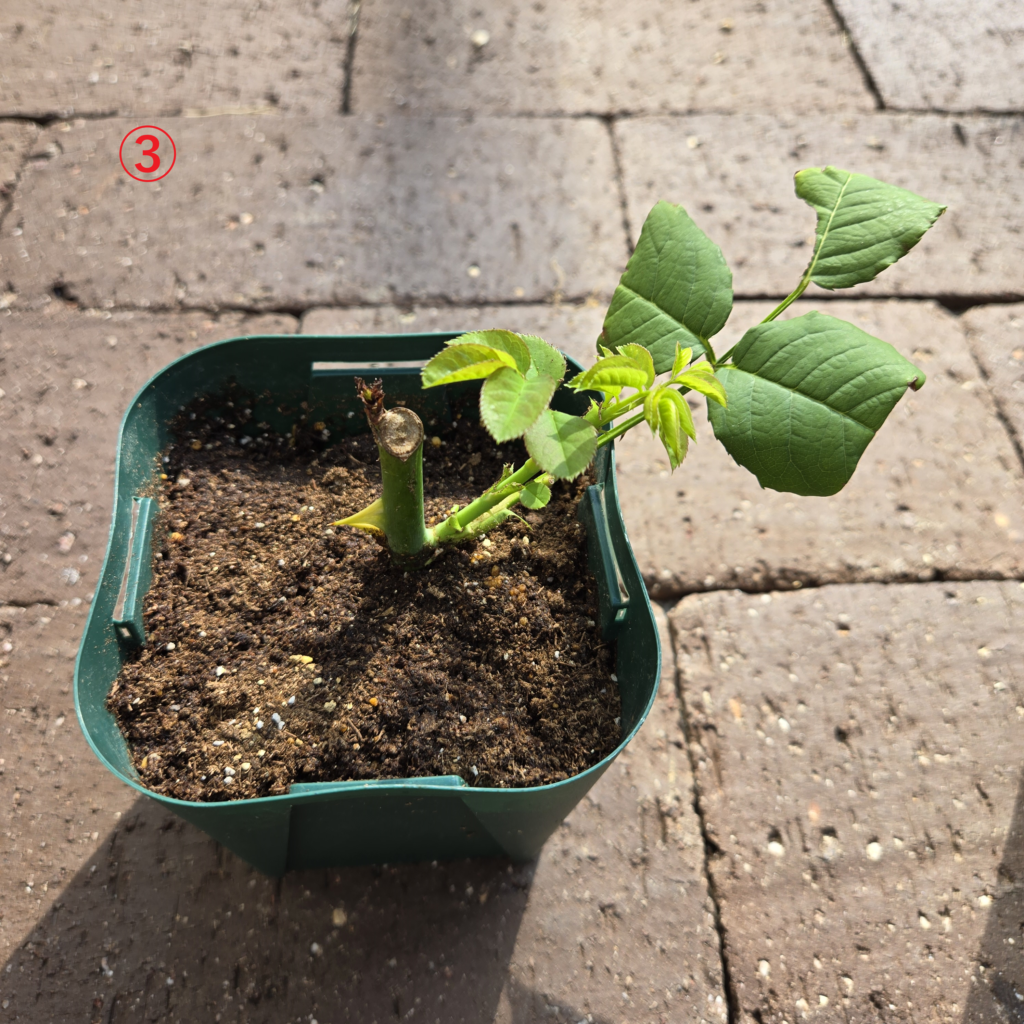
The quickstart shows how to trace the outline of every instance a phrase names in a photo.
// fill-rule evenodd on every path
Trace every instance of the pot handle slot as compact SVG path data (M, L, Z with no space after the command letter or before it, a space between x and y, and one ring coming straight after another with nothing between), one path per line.
M588 487L580 504L579 516L587 530L588 538L588 560L591 570L598 581L600 626L603 639L610 640L615 636L627 617L630 601L630 596L614 548L609 530L604 484L595 484Z
M131 509L131 519L125 564L117 600L112 615L112 619L118 639L129 646L141 646L145 644L145 633L143 617L143 601L149 588L152 576L151 540L157 511L157 504L151 497L133 498Z

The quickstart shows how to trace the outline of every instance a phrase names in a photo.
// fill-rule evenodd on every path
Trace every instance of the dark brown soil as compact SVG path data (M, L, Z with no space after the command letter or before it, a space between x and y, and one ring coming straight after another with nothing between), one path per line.
M285 793L290 783L458 774L475 786L522 787L560 781L598 762L621 741L619 690L612 677L613 656L596 629L596 584L587 570L584 532L575 515L585 480L557 485L549 507L525 514L530 524L511 520L480 542L449 550L423 571L407 573L392 567L387 554L370 535L329 524L362 508L380 494L376 450L368 434L327 447L315 432L279 438L269 432L246 448L238 444L247 414L240 407L225 420L224 398L195 404L177 424L177 441L166 453L154 578L146 603L147 646L125 665L108 698L145 786L186 800L221 800ZM429 423L424 468L428 521L475 496L500 473L502 459L521 461L525 453L509 444L499 453L468 405L449 428Z

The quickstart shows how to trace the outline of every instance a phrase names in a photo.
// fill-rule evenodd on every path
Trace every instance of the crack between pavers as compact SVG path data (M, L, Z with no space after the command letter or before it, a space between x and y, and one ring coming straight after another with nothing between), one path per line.
M171 314L236 312L251 315L283 314L299 318L316 310L353 311L367 309L395 309L406 312L432 307L454 310L462 309L471 310L493 307L512 308L543 306L577 309L585 307L594 300L593 292L563 296L557 303L548 298L488 298L459 300L446 296L396 296L388 301L316 302L310 305L288 304L199 303L195 304L167 303L145 305L127 304L92 306L68 303L69 307L84 313L140 313ZM1024 301L1024 292L982 296L964 296L913 294L816 295L802 301L814 301L826 305L833 302L860 303L891 301L934 302L958 316L972 308L993 305L1007 305ZM734 302L776 302L785 297L781 294L753 293L735 293ZM30 312L39 307L23 307L19 310L14 311Z
M633 236L629 215L624 171L621 151L615 131L614 117L610 116L604 121L608 134L613 158L614 176L619 198L627 259L632 256L633 250L632 240Z
M767 576L759 582L737 581L708 586L680 584L672 585L662 581L644 581L649 598L660 603L676 602L694 594L707 594L721 592L737 592L749 594L780 593L790 593L805 589L817 589L834 586L869 585L895 586L924 585L940 583L1001 582L1016 582L1024 584L1024 576L1005 573L966 572L962 574L955 571L932 570L932 574L926 580L916 576L892 576L885 578L816 578L810 575L803 575L798 579L775 576Z
M871 95L878 111L886 110L886 104L877 83L864 58L856 45L844 18L838 9L834 0L825 0L825 5L829 10L861 74L865 87Z
M981 377L989 386L989 393L992 399L995 415L1005 431L1017 457L1023 471L1024 469L1024 441L1018 433L1009 415L1005 406L995 388L991 386L991 379L986 369L976 355L973 346L968 342L967 347Z
M345 55L343 65L343 80L340 113L344 115L352 114L351 100L355 53L357 45L361 0L350 0L348 15L348 29Z
M58 600L50 598L22 599L16 598L0 598L0 608L7 607L21 608L25 609L37 606L58 607Z
M680 109L637 110L623 108L614 110L485 112L468 110L438 110L404 113L400 110L392 112L393 117L424 120L455 119L470 123L477 119L503 120L594 120L604 123L610 121L674 118L717 117L741 118L751 113L728 108L704 107ZM43 111L33 113L0 111L0 121L30 123L43 128L73 121L97 121L143 116L117 110L61 112ZM861 115L869 118L875 114L932 115L951 119L973 117L1017 119L1024 115L1024 109L909 107L886 107L873 112L865 111ZM350 77L343 72L342 96L338 111L338 117L358 117L360 112L351 110ZM144 116L161 118L177 118L189 116L183 106ZM761 115L777 119L786 119L790 112L776 111ZM346 42L346 66L350 49L353 65L356 42ZM827 112L818 112L818 116L827 116Z
M682 676L676 656L678 644L675 626L665 609L672 647L673 675L676 694L680 707L679 718L691 772L692 788L692 809L699 822L703 848L702 869L713 910L714 925L718 940L722 983L726 1000L728 1024L739 1024L741 1018L738 994L733 981L727 948L727 932L722 915L722 900L711 867L711 859L719 849L709 831L707 819L701 800L697 765L692 742L692 725L689 720Z

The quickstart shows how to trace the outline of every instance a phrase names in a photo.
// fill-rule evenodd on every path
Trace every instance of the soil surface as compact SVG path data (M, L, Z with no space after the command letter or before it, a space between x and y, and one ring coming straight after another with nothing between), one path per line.
M369 504L380 492L376 449L368 433L329 445L325 433L299 430L287 436L255 430L242 398L201 399L182 414L164 459L153 581L145 606L147 645L124 666L108 697L145 786L185 800L224 800L286 793L290 783L455 775L478 787L523 787L560 781L598 762L619 743L621 710L612 649L601 641L596 620L596 584L587 567L584 531L575 514L587 479L558 484L549 507L503 525L481 541L449 549L425 570L407 573L393 567L386 551L369 534L329 525ZM519 445L496 446L477 420L475 404L463 406L450 426L428 422L424 475L428 523L475 496L500 473L502 463L526 458Z

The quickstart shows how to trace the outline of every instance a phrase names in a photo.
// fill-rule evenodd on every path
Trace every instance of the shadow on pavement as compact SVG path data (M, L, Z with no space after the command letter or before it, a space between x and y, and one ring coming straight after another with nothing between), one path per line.
M1022 774L1015 804L1011 826L1006 838L1003 856L998 871L998 888L990 910L988 920L976 959L979 965L978 983L972 986L962 1024L993 1024L1006 1021L1016 1024L1024 1024L1024 919L1024 774Z
M534 994L515 985L498 1009L535 867L494 860L337 869L290 873L279 881L266 878L195 829L141 797L2 966L4 1002L0 1021L96 1022L151 1021L334 1024L382 1024L399 1020L475 1024L501 1017L514 1022L536 1019Z

